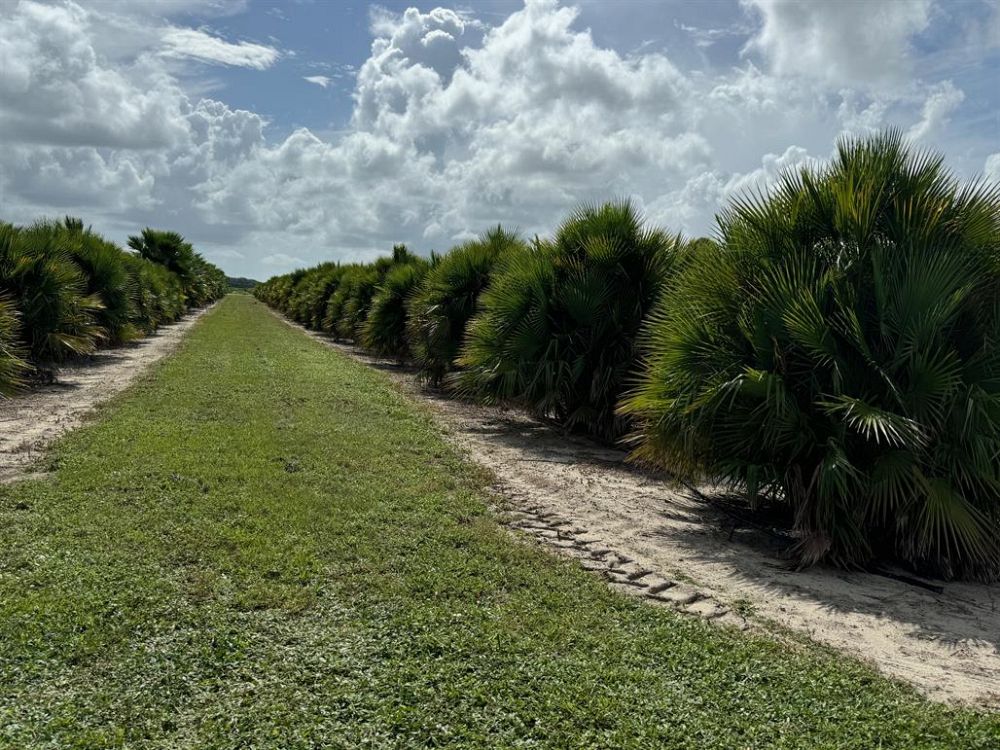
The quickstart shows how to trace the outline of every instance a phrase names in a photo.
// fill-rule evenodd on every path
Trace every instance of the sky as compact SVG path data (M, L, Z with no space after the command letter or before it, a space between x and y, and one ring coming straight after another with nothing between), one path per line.
M1000 0L466 0L458 4L332 0L0 0L0 219L25 224L43 216L75 215L119 243L144 226L177 230L230 275L262 278L328 260L370 260L402 242L421 254L444 250L499 223L544 237L579 204L629 197L652 223L693 236L713 234L716 214L735 194L767 187L781 171L830 158L838 138L896 126L918 146L940 152L960 179L1000 178Z

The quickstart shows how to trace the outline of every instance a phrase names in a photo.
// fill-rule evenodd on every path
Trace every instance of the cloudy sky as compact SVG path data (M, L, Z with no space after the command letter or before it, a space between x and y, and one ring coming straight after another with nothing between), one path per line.
M577 203L630 195L655 223L691 234L711 233L715 213L732 193L765 184L784 167L829 156L838 135L896 125L918 143L945 153L951 167L963 177L1000 175L1000 5L995 0L467 0L455 5L337 0L0 0L0 218L23 223L42 215L76 214L119 242L143 225L177 229L230 274L261 278L328 259L369 259L402 241L421 252L443 249L498 222L544 235Z

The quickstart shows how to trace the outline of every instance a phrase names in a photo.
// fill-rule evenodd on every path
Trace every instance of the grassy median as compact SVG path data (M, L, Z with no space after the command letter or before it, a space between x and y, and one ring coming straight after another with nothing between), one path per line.
M797 648L716 628L615 594L575 565L515 541L498 527L487 506L483 477L446 446L430 418L377 372L347 359L285 325L249 296L231 295L195 327L181 350L50 452L48 476L0 488L0 745L15 748L480 748L996 748L1000 742L1000 717L939 706L851 661L818 648Z

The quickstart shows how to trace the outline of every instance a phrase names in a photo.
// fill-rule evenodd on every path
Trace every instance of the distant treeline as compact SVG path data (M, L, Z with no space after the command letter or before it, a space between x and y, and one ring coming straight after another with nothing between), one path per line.
M377 354L412 360L426 379L481 402L524 406L568 429L631 446L633 458L695 481L707 481L741 492L751 507L769 506L783 513L797 540L798 560L862 567L887 558L936 575L996 580L1000 572L1000 190L979 180L963 185L946 170L940 156L912 150L898 131L842 142L830 164L785 173L771 192L738 197L719 214L717 238L690 241L646 224L627 201L580 208L547 239L528 242L500 227L439 257L419 258L402 247L369 265L328 263L271 279L255 288L257 297L305 325L356 342Z
M162 325L176 320L191 308L200 307L222 296L227 290L225 273L201 257L179 233L147 229L129 238L127 251L86 227L81 219L69 217L61 221L42 220L26 227L0 222L0 395L10 395L37 374L46 373L61 362L149 334Z
M257 286L260 282L253 279L241 277L227 277L226 282L228 287L234 289L240 289L247 290L252 289Z

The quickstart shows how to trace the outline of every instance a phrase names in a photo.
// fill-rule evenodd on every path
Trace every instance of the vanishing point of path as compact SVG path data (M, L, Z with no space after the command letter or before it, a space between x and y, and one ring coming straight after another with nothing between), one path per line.
M807 643L732 630L618 594L578 565L510 535L490 509L489 477L455 452L428 413L379 373L285 325L246 295L233 295L200 319L175 352L102 410L101 416L56 442L47 456L49 475L0 487L0 514L5 536L0 556L0 747L145 748L872 748L995 748L1000 740L1000 716L933 703L857 662Z

